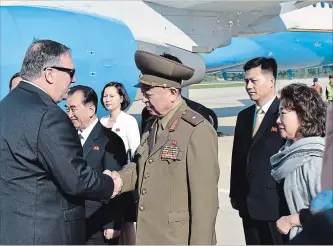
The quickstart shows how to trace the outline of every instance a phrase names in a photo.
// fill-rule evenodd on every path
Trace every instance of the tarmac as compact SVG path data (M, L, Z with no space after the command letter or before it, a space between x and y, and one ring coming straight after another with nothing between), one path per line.
M231 206L229 198L231 159L234 132L237 116L240 111L253 104L243 87L229 87L227 88L201 89L189 89L189 98L202 104L207 107L211 108L217 115L219 123L218 132L222 133L218 140L219 148L219 152L220 176L218 188L219 192L219 210L216 223L217 245L245 245L245 240L242 226L242 222L237 212ZM277 92L286 85L293 83L304 83L308 85L312 85L312 79L303 79L299 80L279 80L276 85ZM128 112L137 118L140 123L140 115L141 111L144 106L141 101L136 101L131 107ZM323 86L323 99L325 96L325 91L328 79L319 79L320 84Z

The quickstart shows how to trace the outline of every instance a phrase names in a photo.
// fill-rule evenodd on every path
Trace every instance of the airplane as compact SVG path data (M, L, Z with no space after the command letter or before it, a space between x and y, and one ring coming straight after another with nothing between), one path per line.
M262 56L275 58L278 64L279 70L288 71L291 78L293 78L292 69L310 68L324 66L328 66L333 64L333 32L332 34L333 25L332 21L333 15L332 3L327 3L321 2L288 14L293 15L299 20L301 24L298 28L292 31L279 32L265 35L261 35L244 38L245 37L233 37L230 46L219 48L208 54L202 54L206 65L206 72L221 72L225 80L227 72L242 72L244 63L249 60L255 57ZM317 18L308 18L314 16Z
M47 38L61 42L72 48L72 54L77 70L77 82L91 85L97 92L101 90L105 83L114 80L123 82L132 100L137 92L133 87L139 75L133 59L136 49L142 49L156 53L166 52L178 56L183 63L196 69L196 74L191 80L185 81L184 86L200 82L206 72L206 63L199 52L209 52L221 46L229 45L232 36L256 35L294 29L299 27L299 23L288 16L288 13L306 8L313 1L247 1L242 4L224 1L172 1L70 1L1 1L0 13L1 71L0 100L8 93L8 85L3 82L8 81L12 74L19 71L25 51L34 38L42 39ZM98 115L106 113L99 104Z
M297 28L298 23L288 17L287 13L309 6L317 1L289 1L285 0L269 1L260 0L254 1L227 1L205 0L181 1L164 1L159 0L139 1L58 1L8 1L1 1L1 6L39 6L61 10L90 14L100 18L106 18L121 21L129 28L137 42L138 49L149 51L158 54L165 52L176 56L186 65L195 69L195 74L191 79L184 82L184 86L200 82L204 77L206 70L205 64L199 53L208 53L217 48L229 45L233 36L256 35L282 31Z

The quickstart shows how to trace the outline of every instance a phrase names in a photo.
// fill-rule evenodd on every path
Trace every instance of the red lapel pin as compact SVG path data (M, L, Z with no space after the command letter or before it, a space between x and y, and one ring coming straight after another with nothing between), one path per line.
M99 146L95 146L94 145L93 150L99 150Z
M271 130L271 132L277 132L277 127L272 127Z
M177 146L178 145L178 141L176 140L172 140L172 145L173 145Z

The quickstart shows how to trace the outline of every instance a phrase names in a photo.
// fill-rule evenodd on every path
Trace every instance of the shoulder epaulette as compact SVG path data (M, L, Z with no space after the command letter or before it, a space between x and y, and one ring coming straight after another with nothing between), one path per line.
M181 118L194 126L195 126L204 121L205 118L201 115L195 111L194 111L191 109L186 109L183 113L181 117Z

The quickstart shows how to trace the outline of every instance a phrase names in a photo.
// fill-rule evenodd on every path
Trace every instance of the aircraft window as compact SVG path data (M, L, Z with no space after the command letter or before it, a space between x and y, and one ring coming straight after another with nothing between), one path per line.
M329 8L332 8L332 4L329 4Z
M316 7L317 4L313 4L313 7Z
M325 3L323 2L321 2L321 7L324 8L325 7Z

